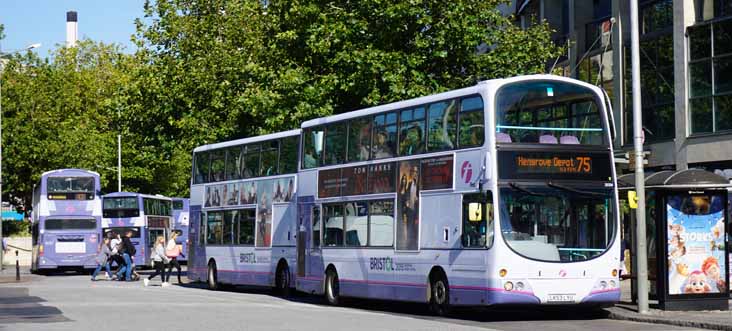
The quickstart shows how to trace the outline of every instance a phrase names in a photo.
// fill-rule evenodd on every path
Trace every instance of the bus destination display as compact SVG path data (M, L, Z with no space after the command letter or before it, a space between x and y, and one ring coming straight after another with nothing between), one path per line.
M498 151L498 163L499 177L503 179L519 180L524 179L552 179L575 180L594 180L607 181L611 179L610 155L606 152L565 152L531 151Z
M592 174L592 157L588 155L582 155L566 157L558 156L551 157L549 156L535 156L517 155L515 163L517 172L521 174L530 173L539 173L550 174L563 173L586 174Z

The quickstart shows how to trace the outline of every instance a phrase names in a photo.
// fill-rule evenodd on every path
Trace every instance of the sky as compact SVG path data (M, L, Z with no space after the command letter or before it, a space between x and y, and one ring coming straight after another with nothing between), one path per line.
M0 0L0 22L5 28L5 39L0 41L0 51L8 52L24 48L31 44L42 43L41 47L35 51L42 57L46 57L60 45L65 44L66 36L66 12L72 10L78 12L78 36L80 40L86 38L107 43L116 43L123 46L126 53L133 53L136 49L130 40L130 36L135 33L134 20L143 16L143 0Z

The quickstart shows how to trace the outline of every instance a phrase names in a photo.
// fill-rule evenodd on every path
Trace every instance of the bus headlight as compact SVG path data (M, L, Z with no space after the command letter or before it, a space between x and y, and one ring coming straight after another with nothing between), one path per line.
M600 284L600 288L604 290L604 289L608 289L607 288L608 283L605 281L601 281Z
M508 291L512 291L514 288L514 284L512 282L508 281L509 282L504 283L504 290Z
M611 288L615 288L617 285L618 284L614 281L616 280L611 280L609 283Z
M525 287L524 283L519 281L519 282L516 283L515 287L517 291L523 291Z

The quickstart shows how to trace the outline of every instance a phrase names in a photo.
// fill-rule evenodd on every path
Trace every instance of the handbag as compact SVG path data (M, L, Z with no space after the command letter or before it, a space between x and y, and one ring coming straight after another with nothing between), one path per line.
M176 258L179 256L180 252L180 250L178 246L177 245L172 249L166 249L165 251L165 255L170 258Z

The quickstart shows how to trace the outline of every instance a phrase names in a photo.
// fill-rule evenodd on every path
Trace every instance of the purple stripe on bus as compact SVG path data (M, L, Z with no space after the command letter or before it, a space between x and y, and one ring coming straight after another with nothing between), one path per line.
M590 295L599 294L601 293L616 292L620 293L620 288L614 288L612 289L598 290L590 292Z
M358 283L380 285L388 285L401 286L420 287L424 287L428 286L426 284L408 283L399 282L377 281L360 280L350 279L341 279L341 281L345 282Z

